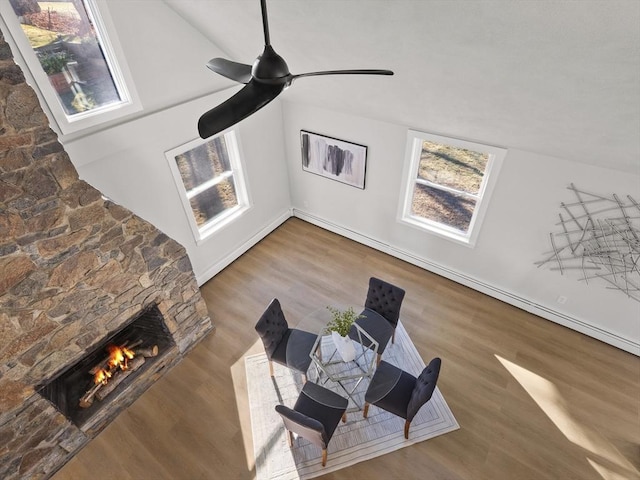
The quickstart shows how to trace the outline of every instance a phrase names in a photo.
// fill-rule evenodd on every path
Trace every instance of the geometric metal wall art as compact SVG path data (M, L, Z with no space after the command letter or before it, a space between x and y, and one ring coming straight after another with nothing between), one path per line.
M545 259L534 263L539 267L546 264L551 264L550 270L559 270L561 274L576 269L580 276L579 280L588 283L591 279L606 283L607 288L621 290L630 298L640 302L640 204L628 194L625 199L613 194L610 198L578 190L572 183L568 188L575 193L576 201L569 203L562 202L557 231L549 234L551 250L545 253Z

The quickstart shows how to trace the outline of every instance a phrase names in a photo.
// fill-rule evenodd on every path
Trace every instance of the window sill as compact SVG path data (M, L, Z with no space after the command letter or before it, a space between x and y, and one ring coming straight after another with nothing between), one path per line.
M200 246L201 245L214 236L214 234L218 232L239 218L251 208L248 204L247 206L238 206L224 213L222 217L218 219L210 225L206 225L199 230L196 240L196 245Z
M459 234L451 230L445 228L441 228L424 220L413 217L406 216L398 219L399 222L410 226L423 232L429 233L470 248L474 248L475 244L475 239L472 239L469 235Z

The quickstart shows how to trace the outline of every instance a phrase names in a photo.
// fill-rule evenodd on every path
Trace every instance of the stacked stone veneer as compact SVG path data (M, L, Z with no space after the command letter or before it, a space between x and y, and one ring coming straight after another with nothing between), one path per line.
M104 199L98 191L80 179L42 110L34 91L26 84L22 71L15 65L9 46L0 32L0 479L48 478L180 358L213 327L184 248L150 224L124 208ZM150 304L158 304L176 344L157 366L116 397L99 419L80 429L72 424L36 392L37 387L74 362Z

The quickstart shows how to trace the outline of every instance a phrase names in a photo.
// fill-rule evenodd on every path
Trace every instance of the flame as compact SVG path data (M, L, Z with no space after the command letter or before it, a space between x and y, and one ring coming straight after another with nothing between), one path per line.
M108 382L108 379L112 376L111 372L108 371L104 369L100 369L95 375L94 380L95 384L101 383L105 386Z
M108 379L112 377L114 371L119 370L127 370L128 366L128 360L133 359L135 355L133 351L123 346L117 346L112 344L107 346L107 350L109 353L109 358L107 361L107 365L108 369L100 369L94 376L94 384L102 383L104 385L108 384Z
M116 369L126 360L120 348L114 345L108 345L107 349L110 355L108 362L109 367Z

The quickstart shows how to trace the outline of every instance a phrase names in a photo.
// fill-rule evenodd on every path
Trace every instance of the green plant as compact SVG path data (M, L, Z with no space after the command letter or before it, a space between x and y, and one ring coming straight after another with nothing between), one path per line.
M66 52L53 52L40 56L39 60L46 74L50 75L61 72L70 59Z
M341 336L347 336L354 322L363 316L355 313L354 309L350 307L343 311L329 306L325 307L331 312L332 320L327 324L326 331L329 332L335 331Z

